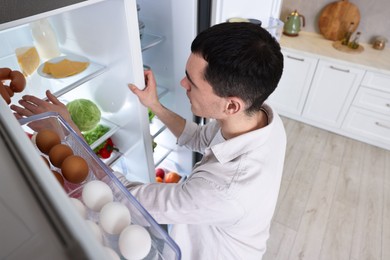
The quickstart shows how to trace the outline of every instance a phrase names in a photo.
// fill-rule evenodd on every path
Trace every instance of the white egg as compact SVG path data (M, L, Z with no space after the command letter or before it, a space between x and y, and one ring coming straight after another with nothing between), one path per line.
M104 246L103 247L104 251L106 252L107 258L107 259L112 260L120 260L120 258L118 254L112 249L108 247Z
M85 185L82 192L82 197L83 201L88 208L94 211L100 211L103 206L108 203L113 201L113 194L111 188L104 182L97 180L93 180L85 184Z
M87 225L95 236L97 240L101 243L103 243L103 235L100 227L94 222L90 220L86 220Z
M79 214L85 219L87 218L87 209L81 201L75 198L70 198L70 199L72 203L75 207Z
M151 248L151 238L149 233L144 227L137 225L130 225L124 229L120 234L118 243L119 245L119 249L121 253L125 258L130 259L142 259L147 256Z
M116 235L121 233L121 231L131 223L131 216L128 208L123 204L119 202L110 202L103 206L100 212L99 218L99 222L104 231L110 234Z

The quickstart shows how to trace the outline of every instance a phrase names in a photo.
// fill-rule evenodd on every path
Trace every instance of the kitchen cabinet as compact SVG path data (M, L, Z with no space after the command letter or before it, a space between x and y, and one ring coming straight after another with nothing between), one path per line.
M357 138L385 148L390 149L390 75L379 73L368 72L365 76L344 122L342 128L349 134Z
M320 60L318 64L303 112L303 117L324 126L333 127L340 127L364 74L364 70L344 65L339 63Z
M285 57L285 64L284 73L278 87L270 97L269 102L279 114L290 118L383 148L390 149L390 48L380 51L373 49L371 45L361 43L365 50L361 53L355 54L341 52L332 47L333 42L325 39L321 35L305 32L301 32L299 37L290 37L282 36L280 43ZM297 58L301 58L302 63L294 62L288 59L288 55ZM303 63L309 64L310 59L314 59L314 66L304 67Z
M270 96L269 100L274 106L277 111L289 116L292 117L300 116L302 112L310 86L317 65L318 59L300 53L283 50L284 60L284 69L282 77L274 93Z

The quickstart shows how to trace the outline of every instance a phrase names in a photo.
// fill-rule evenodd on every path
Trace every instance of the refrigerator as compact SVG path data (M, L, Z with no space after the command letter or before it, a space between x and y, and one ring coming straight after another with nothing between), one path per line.
M41 59L39 68L26 78L27 82L26 88L12 97L11 103L16 104L23 94L30 94L44 99L47 88L64 103L80 98L92 100L99 108L102 116L101 123L109 127L109 132L88 147L57 114L17 121L5 101L0 99L0 140L5 148L1 154L0 195L1 236L0 259L17 259L23 256L42 259L65 258L107 259L104 246L112 247L120 255L119 248L98 241L68 199L70 190L64 191L41 160L36 146L26 135L29 123L53 118L59 124L63 135L82 148L82 155L88 157L90 166L102 173L93 175L96 179L105 180L117 194L117 199L124 201L134 216L133 223L147 227L152 239L152 252L145 259L180 259L180 250L165 231L131 195L123 189L112 173L116 171L124 174L128 180L147 183L155 181L155 168L162 168L179 173L183 180L188 176L197 157L190 151L176 145L176 139L156 117L149 119L149 112L127 88L127 84L132 83L142 89L144 85L143 69L152 68L157 80L159 97L162 103L188 120L203 121L192 114L184 89L180 87L180 81L184 76L186 60L190 53L191 42L199 32L214 24L238 17L259 20L276 38L280 37L281 23L279 19L281 0L247 0L238 2L233 0L193 0L189 1L171 0L67 0L30 2L18 0L5 1L0 12L0 68L6 67L16 70L21 70L15 52L16 48L34 46L30 23L46 19L54 29L61 55L74 55L89 61L89 66L83 72L67 78L55 79L43 76L42 65L47 60ZM93 149L110 137L118 149L107 159L98 158ZM110 241L119 239L110 237Z

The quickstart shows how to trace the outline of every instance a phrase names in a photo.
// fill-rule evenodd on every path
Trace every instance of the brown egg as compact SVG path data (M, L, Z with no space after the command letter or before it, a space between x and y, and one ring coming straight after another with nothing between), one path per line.
M45 156L41 155L42 158L45 163L48 167L50 167L50 163L49 162Z
M64 180L62 176L59 172L52 170L52 172L58 181L61 185L63 188L64 186Z
M49 158L51 163L56 167L61 168L61 166L64 160L69 156L73 155L73 151L72 148L67 145L63 144L57 144L50 149L49 154Z
M87 177L89 172L89 168L87 163L86 162L82 157L75 155L71 155L64 160L62 164L61 169L63 175L66 180L72 183L78 183L76 184L83 182Z
M62 143L61 142L60 138L57 134L57 133L51 130L45 129L46 130L42 130L37 133L35 141L38 148L42 153L47 154L48 154L50 150L54 145Z

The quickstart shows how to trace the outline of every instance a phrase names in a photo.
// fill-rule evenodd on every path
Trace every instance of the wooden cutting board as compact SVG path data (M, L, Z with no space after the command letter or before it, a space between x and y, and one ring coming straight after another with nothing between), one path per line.
M359 24L360 20L360 12L357 6L347 0L333 2L325 6L322 11L319 18L319 29L322 35L327 39L335 41L341 40L343 38L349 27L351 22L354 23L353 27L353 31L355 31Z

